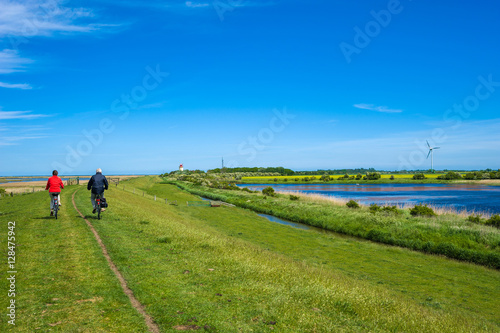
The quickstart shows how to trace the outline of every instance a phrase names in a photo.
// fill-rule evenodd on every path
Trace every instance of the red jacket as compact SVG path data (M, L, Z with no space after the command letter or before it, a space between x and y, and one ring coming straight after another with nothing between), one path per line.
M54 175L48 179L47 184L45 190L49 189L49 192L60 192L60 188L64 189L64 185L60 177Z

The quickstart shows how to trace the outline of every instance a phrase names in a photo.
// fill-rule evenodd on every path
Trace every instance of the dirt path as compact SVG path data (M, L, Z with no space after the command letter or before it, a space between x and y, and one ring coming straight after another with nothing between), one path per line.
M145 308L135 297L132 291L128 286L126 281L116 266L111 259L106 248L99 235L89 220L87 220L83 214L79 210L76 205L75 200L75 195L78 191L78 190L73 193L72 197L72 201L73 205L76 210L85 221L93 233L96 239L102 250L104 256L108 262L110 267L118 279L122 288L124 292L128 297L133 307L144 317L146 324L151 332L156 333L160 332L158 325L154 322L153 318L145 312Z

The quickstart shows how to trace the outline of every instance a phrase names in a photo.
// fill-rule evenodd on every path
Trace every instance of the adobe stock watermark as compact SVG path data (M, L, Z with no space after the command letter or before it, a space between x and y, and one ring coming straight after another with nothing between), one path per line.
M227 12L231 12L236 8L242 6L244 0L215 0L211 3L214 8L221 21L224 21L224 14Z
M363 28L356 26L353 29L355 33L352 43L342 42L339 45L341 51L347 63L351 64L353 54L360 54L362 50L368 46L372 41L375 38L382 32L382 29L388 27L392 20L393 16L400 14L404 8L399 0L389 0L385 9L377 11L374 10L370 11L370 15L372 16L373 20L368 21Z
M270 119L268 126L260 129L256 136L249 136L237 146L237 151L240 157L244 159L245 163L250 163L257 157L258 153L266 149L275 139L277 134L281 133L289 126L291 122L296 116L287 112L286 107L283 110L273 109L272 112L274 116ZM230 168L239 166L239 162L236 160L231 160L226 166Z
M52 167L58 170L62 174L69 174L82 163L83 159L93 153L94 148L102 144L105 136L111 134L116 128L114 121L109 118L102 118L99 122L97 127L92 129L85 129L81 132L84 138L80 140L75 146L67 145L65 159L63 163L57 161L52 163ZM134 86L129 93L124 93L118 98L113 101L110 106L110 110L117 115L119 120L125 120L129 115L131 111L138 108L141 102L145 100L150 92L159 87L169 73L160 71L160 66L158 63L155 68L148 66L144 67L146 72L140 85Z
M435 128L431 134L430 140L432 146L439 145L445 142L449 138L445 129L457 130L462 125L463 121L467 119L480 108L481 102L490 98L500 85L500 81L494 81L491 73L487 77L481 76L477 78L479 82L475 88L474 93L465 97L461 103L454 104L453 107L446 110L443 115L443 121L449 126ZM415 140L416 148L410 153L408 157L399 156L399 170L410 170L418 168L426 161L429 148L425 140Z

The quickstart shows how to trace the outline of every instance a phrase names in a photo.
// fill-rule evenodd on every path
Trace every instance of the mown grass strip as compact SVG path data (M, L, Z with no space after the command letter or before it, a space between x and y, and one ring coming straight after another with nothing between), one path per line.
M120 272L116 266L111 259L106 248L99 235L91 223L80 211L76 205L74 198L75 198L75 194L79 191L74 191L72 198L72 203L75 209L78 213L84 220L92 232L97 242L101 248L103 255L106 259L110 268L113 272L119 281L122 288L125 294L129 299L131 304L144 318L146 324L151 332L155 333L159 333L160 330L152 318L146 312L143 305L136 299L132 291L128 286L125 280Z
M392 331L441 332L495 331L498 327L479 318L459 312L445 311L417 304L406 297L398 296L386 288L352 278L340 273L313 266L273 252L235 237L229 237L209 226L200 219L184 215L187 210L203 210L210 209L233 210L237 208L216 208L172 206L115 189L106 194L111 206L102 221L92 221L106 245L113 260L122 272L138 299L144 304L164 331L176 331L175 327L197 326L208 331L231 332L235 331L256 332L268 331L272 328L286 332L362 331L383 332ZM87 201L86 197L77 195L75 199L78 205ZM192 196L176 192L177 198ZM90 215L90 208L84 214Z
M1 254L4 259L7 254L7 222L16 221L16 292L16 326L9 325L5 319L5 310L1 314L0 328L1 332L130 332L149 332L141 316L133 309L103 257L100 249L88 228L71 205L71 195L78 187L72 186L65 189L62 193L62 205L58 221L49 216L49 197L47 192L42 192L0 199L0 220ZM6 309L8 300L7 293L6 264L0 273L1 308Z

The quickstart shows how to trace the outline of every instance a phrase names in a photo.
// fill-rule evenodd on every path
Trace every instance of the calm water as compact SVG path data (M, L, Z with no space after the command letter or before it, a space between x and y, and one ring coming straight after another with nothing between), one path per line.
M352 184L251 184L241 184L240 187L247 187L250 189L259 191L268 186L272 186L277 191L295 191L310 194L317 194L355 200L363 204L368 204L375 203L380 205L413 204L423 203L441 207L451 207L457 210L462 210L500 214L500 186L488 186L453 184L421 184L417 185L409 184L362 184L358 185Z

